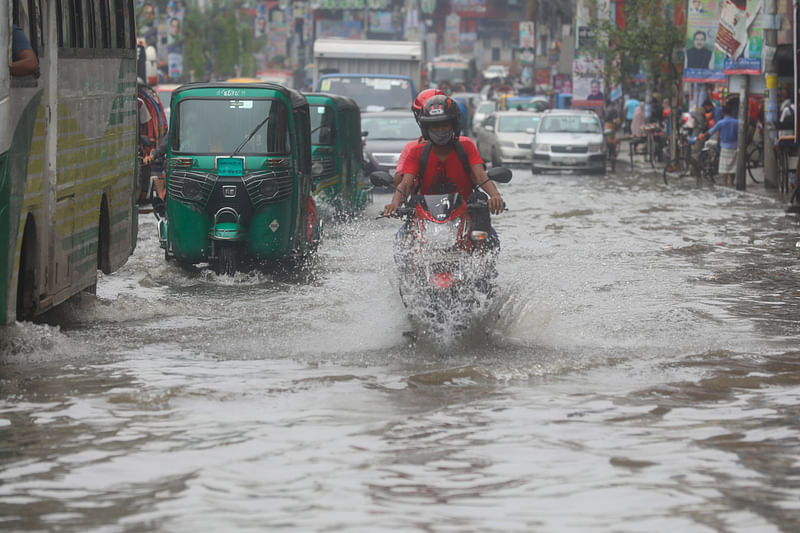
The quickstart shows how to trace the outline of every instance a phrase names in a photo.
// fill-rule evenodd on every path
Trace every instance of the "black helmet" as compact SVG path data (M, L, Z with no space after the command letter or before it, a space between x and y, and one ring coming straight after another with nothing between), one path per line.
M454 100L444 95L436 95L429 98L425 102L419 121L422 133L425 139L429 139L429 126L432 124L450 121L454 134L454 138L459 138L461 131L461 127L460 123L461 115L458 105Z

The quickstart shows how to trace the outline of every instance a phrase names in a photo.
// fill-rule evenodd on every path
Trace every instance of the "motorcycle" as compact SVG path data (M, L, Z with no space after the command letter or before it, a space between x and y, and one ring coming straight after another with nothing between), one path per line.
M393 253L398 272L399 292L412 322L417 328L436 335L464 332L488 305L495 291L496 261L499 251L499 241L490 226L487 196L477 187L466 201L459 193L413 195L397 211L395 215L405 220L396 237ZM392 178L386 171L376 171L369 176L373 186L392 188ZM494 167L488 171L489 179L502 183L508 183L513 175L508 168Z

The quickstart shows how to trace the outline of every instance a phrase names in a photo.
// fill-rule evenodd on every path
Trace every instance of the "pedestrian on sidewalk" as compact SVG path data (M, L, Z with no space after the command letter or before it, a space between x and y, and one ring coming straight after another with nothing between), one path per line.
M719 121L706 133L700 135L700 139L705 140L719 131L720 156L719 165L719 171L723 178L723 185L727 187L730 176L731 186L735 183L734 176L736 169L736 161L738 150L738 119L733 116L732 105L726 104L723 110L723 118Z
M641 101L637 107L636 106L631 124L631 130L630 132L632 137L640 137L642 134L642 127L645 122L645 104Z
M632 96L624 103L625 116L624 133L631 134L632 132L632 124L634 117L635 110L639 107L640 101Z

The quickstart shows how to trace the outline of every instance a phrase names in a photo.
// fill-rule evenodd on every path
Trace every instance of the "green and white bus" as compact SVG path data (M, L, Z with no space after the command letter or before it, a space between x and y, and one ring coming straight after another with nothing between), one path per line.
M132 0L0 0L0 37L6 49L0 68L0 287L0 325L31 318L59 304L80 291L95 288L98 269L109 274L123 265L136 247L138 212L135 204L138 130L137 82L134 9ZM13 25L23 28L39 61L40 76L11 76Z

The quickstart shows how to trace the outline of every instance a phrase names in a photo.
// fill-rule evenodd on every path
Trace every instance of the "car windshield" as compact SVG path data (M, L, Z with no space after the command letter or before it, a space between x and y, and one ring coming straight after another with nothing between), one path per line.
M541 117L533 115L511 115L499 117L497 129L498 132L525 132L530 128L535 129Z
M286 108L281 101L266 99L236 100L209 98L185 98L178 103L173 123L177 134L174 138L174 150L182 153L231 154L259 124L269 117L266 123L257 130L249 141L238 152L243 154L252 153L287 153L289 144L288 124Z
M368 113L361 116L361 122L362 130L368 132L367 140L412 140L420 136L420 130L412 114L401 117L388 117L380 115L376 115L372 116Z
M335 144L335 130L334 113L331 107L324 105L317 105L309 104L311 123L311 141L313 145L328 145Z
M410 82L405 79L385 78L362 76L364 77L329 77L321 80L321 91L347 96L355 100L361 110L410 109L412 104L413 96Z
M595 117L589 116L550 116L542 118L540 128L540 132L569 133L602 133L602 129L599 122Z

